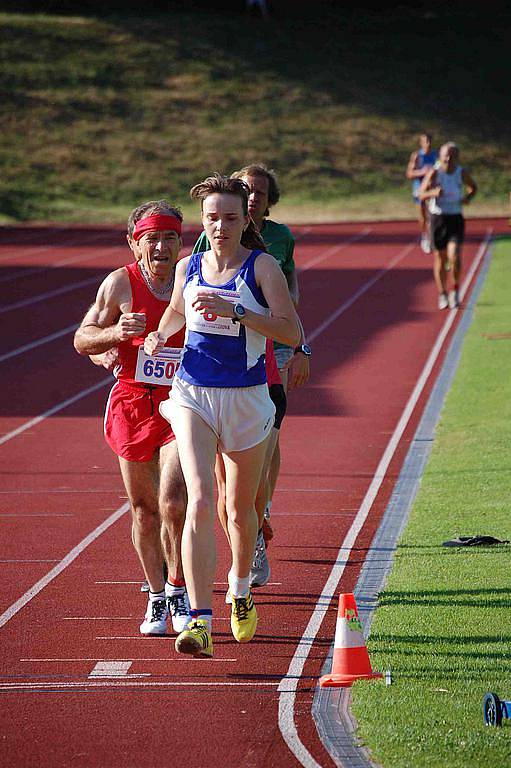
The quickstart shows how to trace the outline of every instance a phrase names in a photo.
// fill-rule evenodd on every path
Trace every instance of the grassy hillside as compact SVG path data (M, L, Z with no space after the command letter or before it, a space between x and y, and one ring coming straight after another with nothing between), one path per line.
M472 212L504 211L508 192L511 139L507 85L509 18L500 13L487 20L464 15L412 17L406 9L389 14L327 15L313 22L300 14L268 23L239 14L231 16L195 11L140 18L125 16L93 18L0 14L0 91L4 108L0 114L0 215L3 221L36 219L110 221L124 220L126 211L143 199L164 195L185 204L189 187L215 169L227 172L258 158L279 171L288 218L299 218L304 207L316 217L388 216L413 215L404 169L417 132L426 126L441 141L452 138L461 144L463 161L469 166L482 190Z

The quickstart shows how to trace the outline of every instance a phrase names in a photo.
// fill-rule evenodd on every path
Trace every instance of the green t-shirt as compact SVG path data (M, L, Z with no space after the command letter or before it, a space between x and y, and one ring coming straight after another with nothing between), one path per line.
M286 277L295 270L295 264L293 256L294 252L295 242L294 238L290 230L286 225L275 222L269 219L265 219L260 233L264 241L268 251L277 261Z
M265 243L267 251L276 259L286 278L295 270L295 263L293 258L295 242L294 238L290 230L286 225L275 222L269 219L265 219L260 233ZM198 253L206 251L210 249L210 244L205 232L202 232L195 244L192 253ZM287 346L278 342L274 342L274 348L283 348Z

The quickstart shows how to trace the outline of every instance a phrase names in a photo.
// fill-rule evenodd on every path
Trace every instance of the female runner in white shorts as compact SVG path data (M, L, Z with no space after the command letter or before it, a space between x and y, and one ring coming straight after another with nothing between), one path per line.
M216 555L215 532L214 468L217 450L222 453L226 472L226 496L232 563L228 579L232 599L231 628L237 642L249 642L255 633L257 616L250 591L249 579L258 527L254 503L264 459L267 439L273 426L275 409L268 392L265 369L265 346L266 336L294 347L300 342L300 326L283 273L272 256L264 252L264 245L248 214L248 188L244 182L215 174L191 189L191 198L201 200L202 222L212 249L192 255L178 263L172 297L157 330L146 337L145 351L154 355L170 336L186 323L186 334L183 358L168 401L162 403L161 412L170 420L175 434L188 493L188 504L182 542L183 567L190 600L192 621L176 640L177 651L197 656L212 656L212 597Z

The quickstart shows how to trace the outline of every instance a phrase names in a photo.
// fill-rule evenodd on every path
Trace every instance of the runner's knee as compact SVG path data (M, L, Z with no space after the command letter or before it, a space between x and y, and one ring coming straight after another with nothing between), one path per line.
M201 526L209 524L212 520L214 515L214 508L213 499L206 495L202 495L193 499L189 499L186 511L186 521L191 525L194 530Z
M238 528L243 529L247 524L250 518L250 512L247 512L246 507L242 507L236 503L232 503L227 505L227 513L230 524L231 524Z
M155 527L160 528L160 519L158 507L147 504L148 503L142 500L138 501L133 501L131 505L132 517L134 525L139 531L147 531L151 530Z
M186 511L186 499L184 494L176 492L176 493L169 494L160 499L160 510L161 516L164 521L177 523L184 519Z

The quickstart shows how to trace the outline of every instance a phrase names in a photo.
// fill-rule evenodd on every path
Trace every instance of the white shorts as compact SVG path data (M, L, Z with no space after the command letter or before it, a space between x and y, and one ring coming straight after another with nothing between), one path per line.
M171 424L175 407L187 407L199 414L217 436L220 451L224 453L247 450L263 441L270 433L274 423L275 407L270 397L267 384L236 388L202 387L190 384L175 376L169 398L160 404L160 412Z

